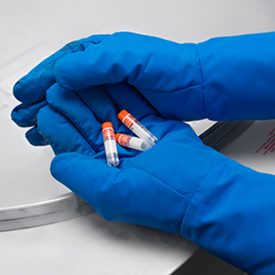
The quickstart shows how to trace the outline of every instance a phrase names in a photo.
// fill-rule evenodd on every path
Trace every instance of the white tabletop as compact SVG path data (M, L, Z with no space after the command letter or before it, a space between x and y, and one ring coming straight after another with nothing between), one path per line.
M69 275L82 274L80 275L101 274L144 274L166 274L170 273L191 256L194 251L195 247L178 237L174 236L154 230L118 223L111 223L104 220L96 215L92 215L60 223L24 230L4 232L0 233L0 255L1 259L0 274L11 275L20 274L37 275Z
M275 135L275 120L268 120L266 121L256 121L250 126L248 130L232 142L224 147L221 151L224 154L240 162L245 165L258 171L266 173L275 174L275 141L274 143Z

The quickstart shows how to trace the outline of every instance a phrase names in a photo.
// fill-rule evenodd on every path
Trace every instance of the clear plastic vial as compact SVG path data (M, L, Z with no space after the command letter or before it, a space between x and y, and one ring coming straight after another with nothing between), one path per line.
M146 128L134 117L128 111L124 110L122 110L118 115L118 117L122 123L141 139L145 140L145 141L153 146L157 142L157 138Z
M119 164L119 160L116 143L115 138L114 130L113 126L111 122L104 122L102 125L102 131L104 142L105 152L108 166L118 166Z
M152 145L145 141L145 140L125 134L117 133L115 136L116 140L121 146L137 150L141 151L145 151L150 148L152 147Z

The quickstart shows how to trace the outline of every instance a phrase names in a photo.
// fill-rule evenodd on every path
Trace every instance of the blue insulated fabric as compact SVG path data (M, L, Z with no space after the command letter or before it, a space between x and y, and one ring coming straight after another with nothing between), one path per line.
M275 118L275 43L275 32L270 33L254 34L211 39L198 45L201 63L205 112L204 116L210 119L217 120L244 120L248 119L263 120Z
M107 88L95 91L85 90L78 92L66 90L56 84L47 93L48 106L44 107L38 114L38 128L40 133L53 148L57 156L53 161L51 169L53 176L72 190L93 206L101 215L110 220L115 220L153 227L172 233L180 234L182 220L190 199L193 195L198 185L206 176L209 170L223 162L227 162L226 158L214 150L205 146L189 126L178 121L165 119L157 115L155 111L134 91L129 91L128 86L119 84L119 88L125 95L125 101L121 103L116 90ZM132 133L121 124L113 114L117 114L121 108L125 108L130 112L158 137L159 141L156 146L144 152L128 149L118 146L120 161L120 166L115 168L107 166L101 130L101 124L108 119L113 122L116 132ZM103 102L98 109L98 101Z
M154 37L122 32L111 35L93 36L70 44L45 60L15 85L14 94L21 103L12 113L12 118L20 127L34 127L25 134L33 146L50 144L56 154L51 166L53 176L85 200L107 219L152 227L183 236L253 275L275 275L275 180L274 176L256 172L229 159L203 144L190 127L180 121L207 118L215 120L275 119L275 33L268 33L216 38L198 44L190 43L181 44ZM143 153L117 146L121 162L119 167L107 167L101 132L101 122L112 121L116 132L131 133L118 120L116 115L123 108L127 109L159 138L157 145Z
M121 221L155 228L183 236L227 261L252 274L259 275L275 274L275 223L273 218L275 210L275 176L256 172L231 160L214 150L204 145L189 126L178 121L161 117L136 90L129 90L129 85L119 84L104 87L99 86L79 91L67 90L57 84L47 91L48 106L42 108L38 115L38 128L40 133L53 148L57 155L51 165L52 175L95 208L99 214L112 221ZM107 167L100 126L102 122L109 120L113 122L116 132L131 133L116 119L116 115L123 107L135 115L159 140L156 146L144 152L119 147L120 167ZM122 101L119 92L124 95Z
M34 68L26 75L17 81L13 89L13 93L17 100L21 102L18 106L16 106L12 112L11 117L16 124L21 127L32 127L26 134L26 138L31 144L36 146L41 145L46 145L47 143L39 133L36 126L37 113L44 105L46 91L56 82L54 73L56 62L68 55L80 51L84 51L87 46L98 43L107 35L95 35L93 36L69 43L52 55L44 60Z
M36 117L40 101L44 101L46 91L56 82L69 89L80 90L93 86L118 83L126 83L138 90L163 117L186 121L207 118L214 120L268 119L274 118L275 51L274 47L275 33L266 33L217 38L200 43L187 43L181 44L154 37L131 33L121 32L110 35L96 35L70 43L44 61L16 83L14 90L15 97L23 103L12 112L12 119L20 126L36 127ZM29 135L29 141L33 144L39 144L38 140L33 140Z
M213 168L199 185L198 189L192 198L186 212L181 231L181 235L211 252L221 258L245 271L251 275L266 275L275 274L275 223L274 219L275 205L274 193L275 191L275 179L274 175L260 173L239 164L235 162L229 161L226 165L222 164Z

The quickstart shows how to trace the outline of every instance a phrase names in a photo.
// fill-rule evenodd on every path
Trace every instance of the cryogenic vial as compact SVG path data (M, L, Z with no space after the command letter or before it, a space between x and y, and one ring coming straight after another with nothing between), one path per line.
M116 143L115 138L114 130L113 126L111 122L106 122L102 124L102 131L104 142L105 152L107 160L107 164L110 166L118 166L119 164L119 160Z
M152 147L152 145L144 140L145 139L142 139L128 135L119 133L118 132L115 136L117 142L122 146L133 149L141 151L144 151Z
M126 110L122 110L118 115L118 117L124 125L128 128L135 134L140 138L144 140L153 146L157 142L157 138L147 129L134 117L127 111Z

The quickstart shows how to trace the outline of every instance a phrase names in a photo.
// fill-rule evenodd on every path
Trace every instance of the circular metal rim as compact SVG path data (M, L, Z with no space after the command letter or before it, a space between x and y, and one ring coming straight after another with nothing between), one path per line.
M34 227L49 224L55 223L71 219L82 215L86 215L95 211L78 197L72 193L68 193L66 194L52 199L20 205L5 207L0 209L0 232L5 231Z

